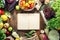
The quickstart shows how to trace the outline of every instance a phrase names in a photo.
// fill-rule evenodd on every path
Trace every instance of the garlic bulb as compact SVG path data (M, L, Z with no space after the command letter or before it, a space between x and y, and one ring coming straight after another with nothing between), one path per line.
M9 35L6 39L14 40L14 38L10 36Z
M5 23L4 26L4 28L8 28L9 27L9 23Z

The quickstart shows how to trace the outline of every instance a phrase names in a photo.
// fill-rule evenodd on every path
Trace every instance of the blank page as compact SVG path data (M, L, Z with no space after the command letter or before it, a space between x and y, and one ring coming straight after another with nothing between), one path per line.
M29 13L30 14L23 13L25 14L20 13L22 14L17 14L17 29L20 30L33 30L31 29L39 30L40 28L40 14L38 13L33 13L35 14Z

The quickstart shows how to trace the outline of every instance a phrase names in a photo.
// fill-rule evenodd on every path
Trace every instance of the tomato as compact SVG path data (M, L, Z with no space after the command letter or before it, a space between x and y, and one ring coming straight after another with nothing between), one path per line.
M31 9L35 6L34 5L32 2L30 5L30 9Z
M1 15L5 14L4 13L3 9Z
M34 7L34 3L32 3L31 6Z
M21 1L20 4L21 7L25 5L25 1Z
M25 4L25 1L22 1L23 4Z
M4 10L1 10L0 8L0 15L3 15L4 14Z
M2 11L0 9L0 15Z
M21 0L20 5L23 5L22 1Z
M22 0L20 1L24 1L26 0Z
M25 10L28 10L28 8L29 7L25 6Z

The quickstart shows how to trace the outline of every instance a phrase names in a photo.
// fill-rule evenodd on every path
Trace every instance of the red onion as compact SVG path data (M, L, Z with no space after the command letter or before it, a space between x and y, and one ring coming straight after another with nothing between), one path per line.
M8 3L12 3L16 0L7 0Z
M48 40L48 38L46 34L42 34L40 35L41 39L42 40Z

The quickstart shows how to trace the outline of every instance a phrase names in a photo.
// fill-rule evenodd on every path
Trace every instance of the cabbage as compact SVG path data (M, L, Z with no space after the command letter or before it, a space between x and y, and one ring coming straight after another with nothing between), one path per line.
M59 40L59 35L58 31L54 30L52 30L50 31L48 36L49 40Z

